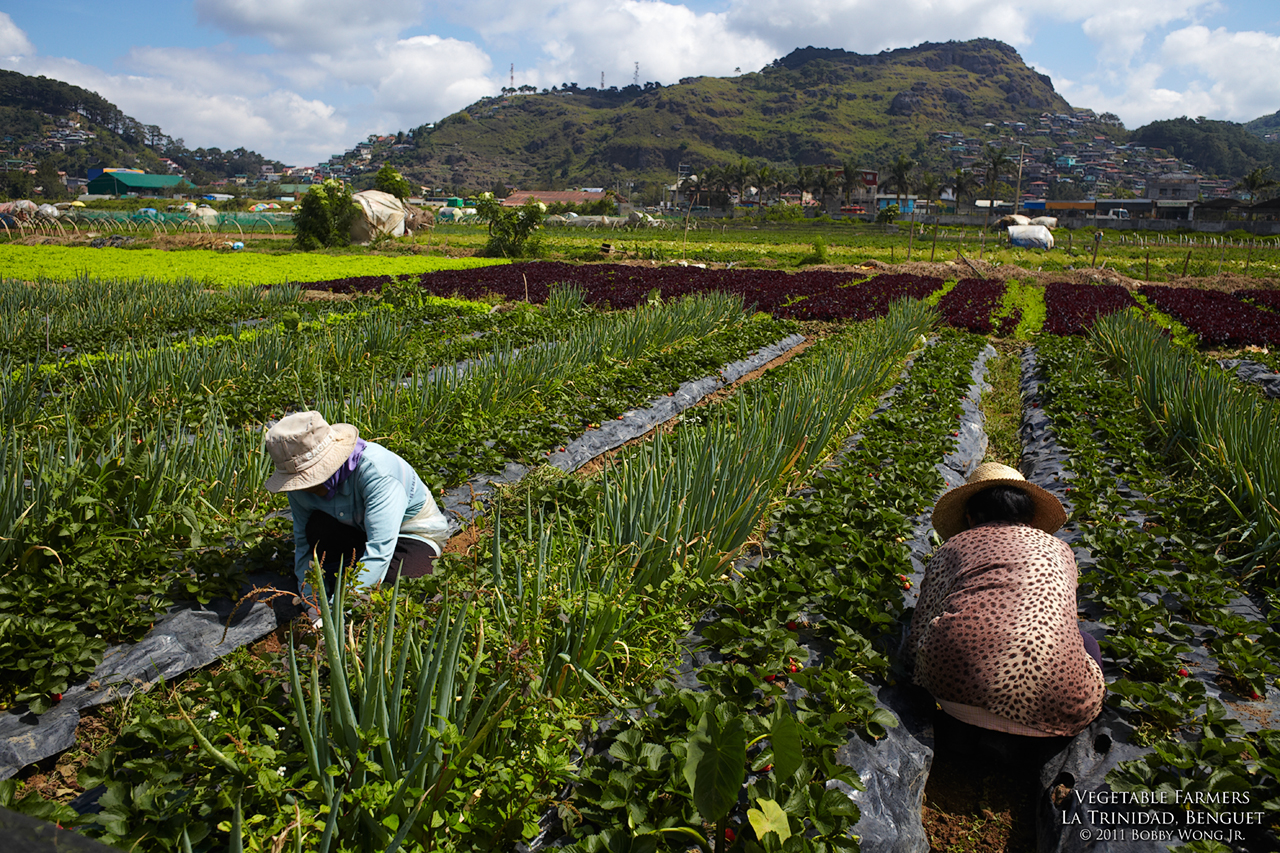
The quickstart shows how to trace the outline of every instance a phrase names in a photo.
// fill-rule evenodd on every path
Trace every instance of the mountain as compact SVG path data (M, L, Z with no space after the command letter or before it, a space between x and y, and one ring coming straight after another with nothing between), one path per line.
M1280 111L1267 116L1260 117L1248 122L1243 125L1244 129L1258 136L1264 137L1271 135L1273 139L1277 138L1276 134L1280 134Z
M258 175L262 164L282 165L242 148L226 152L216 149L189 151L181 139L170 138L159 126L142 124L96 93L58 80L0 70L0 152L5 158L50 164L72 177L87 177L87 169L97 167L141 168L152 173L169 173L169 167L160 160L166 158L177 164L194 183L203 184L240 174Z
M1194 119L1185 117L1153 122L1134 131L1131 136L1132 143L1154 148L1162 148L1179 158L1195 164L1196 168L1206 173L1238 178L1257 168L1270 166L1280 172L1280 143L1267 142L1251 131L1248 125L1198 118Z
M384 153L408 178L428 186L488 187L497 182L552 188L569 185L626 186L628 182L672 181L681 163L696 169L746 158L791 166L840 163L851 158L870 168L881 167L905 153L931 166L927 143L938 130L982 134L987 123L1036 122L1042 113L1071 113L1073 108L1053 90L1051 79L1027 67L1015 49L996 40L980 39L966 42L932 43L870 55L811 47L799 49L761 70L729 78L696 77L666 87L653 83L601 90L569 83L539 92L513 90L479 101L435 124L415 129L411 143Z

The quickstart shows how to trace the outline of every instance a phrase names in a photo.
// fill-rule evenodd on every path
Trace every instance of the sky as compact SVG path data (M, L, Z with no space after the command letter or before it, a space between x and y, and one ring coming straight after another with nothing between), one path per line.
M522 0L117 0L0 0L0 68L54 78L97 92L143 124L153 124L190 147L248 148L289 165L314 165L368 137L432 123L508 85L548 88L565 82L622 87L637 80L670 85L687 76L727 76L758 70L798 47L814 46L868 53L937 41L995 38L1015 47L1028 65L1050 76L1057 91L1073 106L1116 113L1129 128L1180 115L1245 122L1280 109L1280 3L1275 0L1073 0L1060 4L1005 0L798 0Z

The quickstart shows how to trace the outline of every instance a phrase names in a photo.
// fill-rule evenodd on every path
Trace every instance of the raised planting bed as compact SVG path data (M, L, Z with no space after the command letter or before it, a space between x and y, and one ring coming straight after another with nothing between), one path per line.
M1280 343L1280 315L1258 308L1225 292L1155 285L1145 285L1139 290L1155 307L1171 315L1189 328L1199 339L1201 345L1215 347L1236 347L1248 344L1269 345Z
M906 297L922 299L943 285L940 279L903 274L883 274L867 280L867 275L815 270L792 273L746 269L724 270L674 266L651 267L608 264L575 265L557 262L532 262L482 270L454 270L422 275L419 281L424 290L437 295L457 295L474 299L493 293L505 299L543 303L557 284L571 284L584 289L589 304L618 308L630 308L643 303L654 291L669 299L700 292L717 291L741 296L748 307L784 318L815 320L861 320L882 315L892 302ZM388 277L364 276L327 283L337 292L375 292L390 281Z
M1044 296L1046 315L1043 331L1048 334L1060 336L1082 334L1092 327L1097 318L1138 305L1128 290L1118 285L1100 284L1077 284L1062 282L1051 282L1044 286Z

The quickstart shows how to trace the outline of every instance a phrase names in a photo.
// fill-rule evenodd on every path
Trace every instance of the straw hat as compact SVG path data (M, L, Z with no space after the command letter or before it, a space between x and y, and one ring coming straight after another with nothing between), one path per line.
M277 469L265 483L266 489L273 492L303 490L323 483L338 470L354 450L358 433L353 425L342 423L330 425L319 412L309 411L289 415L277 422L267 433L265 445Z
M965 518L965 507L969 498L977 492L999 485L1015 486L1031 497L1035 510L1030 525L1051 534L1060 529L1066 520L1066 512L1059 500L1049 492L1027 481L1023 475L1015 469L995 462L987 462L982 464L970 475L965 484L949 490L938 500L932 515L932 524L943 541L968 528Z

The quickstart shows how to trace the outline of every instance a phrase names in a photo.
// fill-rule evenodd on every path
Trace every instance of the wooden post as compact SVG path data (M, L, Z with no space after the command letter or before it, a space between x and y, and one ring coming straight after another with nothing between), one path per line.
M933 239L930 258L933 263L936 250L936 246L938 237L938 229L937 218L935 214L935 223L933 235Z
M1186 257L1184 261L1184 268L1182 273L1182 277L1186 277L1190 256L1191 258L1191 251L1189 250Z
M1225 238L1222 242L1222 250L1216 274L1220 275L1224 260L1225 260L1225 254L1227 241Z
M1096 260L1099 247L1103 236L1101 231L1096 231L1094 237L1094 246L1091 263L1091 267L1096 267Z
M1150 282L1150 250L1148 249L1146 256L1146 269L1144 277L1146 281Z

